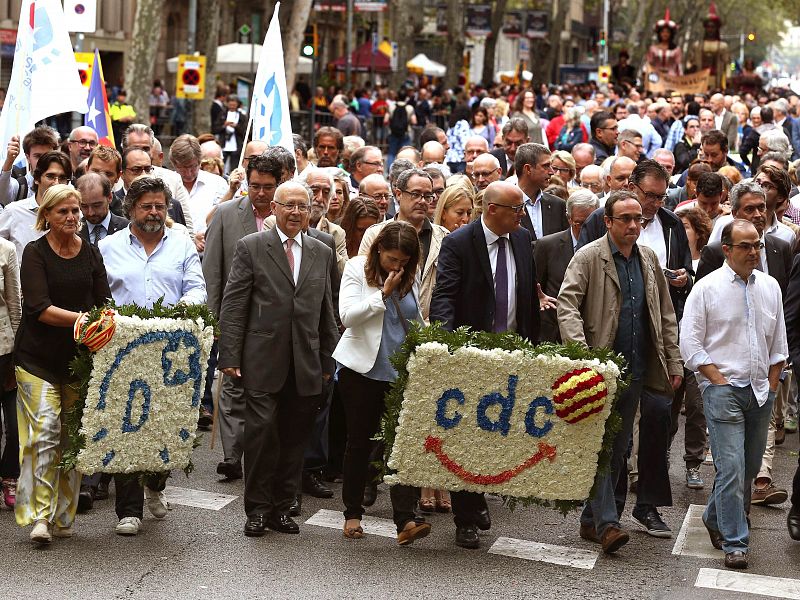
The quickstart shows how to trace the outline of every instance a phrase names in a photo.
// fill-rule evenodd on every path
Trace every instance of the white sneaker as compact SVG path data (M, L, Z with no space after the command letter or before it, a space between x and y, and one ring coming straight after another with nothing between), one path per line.
M61 527L57 526L53 528L52 536L58 538L69 538L73 537L74 533L74 526L65 527Z
M120 535L131 536L135 536L139 532L141 525L141 520L136 517L124 517L119 522L115 528L115 532Z
M51 542L52 540L50 529L49 521L42 519L36 521L32 531L31 530L30 537L31 541L42 544Z
M155 491L145 486L145 495L147 502L147 506L151 514L158 519L163 519L167 514L167 512L170 507L164 495L163 491Z

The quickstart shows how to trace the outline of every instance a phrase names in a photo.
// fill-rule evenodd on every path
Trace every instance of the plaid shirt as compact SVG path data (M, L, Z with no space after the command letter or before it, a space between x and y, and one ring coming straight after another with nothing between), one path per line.
M674 151L675 145L683 138L685 130L682 119L678 119L672 124L668 133L664 147L670 151Z

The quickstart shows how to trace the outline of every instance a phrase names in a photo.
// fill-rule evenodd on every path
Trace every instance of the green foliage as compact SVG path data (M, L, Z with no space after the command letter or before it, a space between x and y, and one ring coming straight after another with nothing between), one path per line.
M574 360L588 360L597 359L602 362L611 361L618 365L621 372L624 366L624 359L613 351L603 348L591 349L574 342L563 345L551 343L533 344L513 332L497 333L474 331L467 327L461 327L451 332L443 329L438 322L426 327L418 323L413 323L403 344L390 360L397 371L398 376L385 398L385 411L382 419L380 436L375 439L383 441L385 445L383 471L389 473L388 462L395 441L397 425L409 374L407 368L408 361L418 346L430 342L446 344L451 352L466 346L489 350L497 348L508 351L521 350L527 353L551 356L561 356ZM625 381L619 380L611 411L608 418L598 461L598 472L603 474L609 471L614 438L623 424L616 407L620 395L627 385ZM554 508L564 515L582 506L583 501L561 500L550 501L532 497L522 498L507 496L503 499L511 509L520 506L540 505ZM590 497L594 496L594 485Z
M63 426L66 430L67 441L62 453L61 468L68 470L76 468L78 454L85 446L85 436L80 433L83 414L93 367L93 355L84 345L80 344L76 355L70 364L70 369L76 381L70 385L78 391L79 400L63 414ZM157 318L202 320L205 324L213 326L215 335L219 333L217 321L206 305L185 304L181 303L171 306L164 306L162 297L149 309L133 304L119 306L112 302L106 306L94 308L87 313L88 322L93 322L100 318L104 310L113 309L118 315L146 319ZM194 466L191 460L183 470L187 476L193 471ZM142 473L140 477L159 476L163 473ZM200 446L199 436L195 436L193 448Z

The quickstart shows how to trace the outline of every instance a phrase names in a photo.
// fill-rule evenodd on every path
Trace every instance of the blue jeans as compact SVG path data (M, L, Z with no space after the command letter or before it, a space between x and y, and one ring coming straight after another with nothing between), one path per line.
M748 551L749 535L744 503L745 488L758 473L766 445L768 428L776 395L771 391L764 406L759 406L750 386L741 388L730 385L709 385L703 392L704 408L716 473L714 484L703 518L707 527L720 532L723 539L722 547L725 552Z

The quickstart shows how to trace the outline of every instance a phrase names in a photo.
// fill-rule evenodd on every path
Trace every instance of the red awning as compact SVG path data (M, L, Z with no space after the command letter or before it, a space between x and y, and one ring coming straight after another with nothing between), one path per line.
M366 72L370 71L384 73L391 71L391 65L390 58L384 54L379 50L373 54L371 40L356 48L351 54L351 69L355 72ZM346 57L342 56L331 63L334 69L338 71L346 71Z

